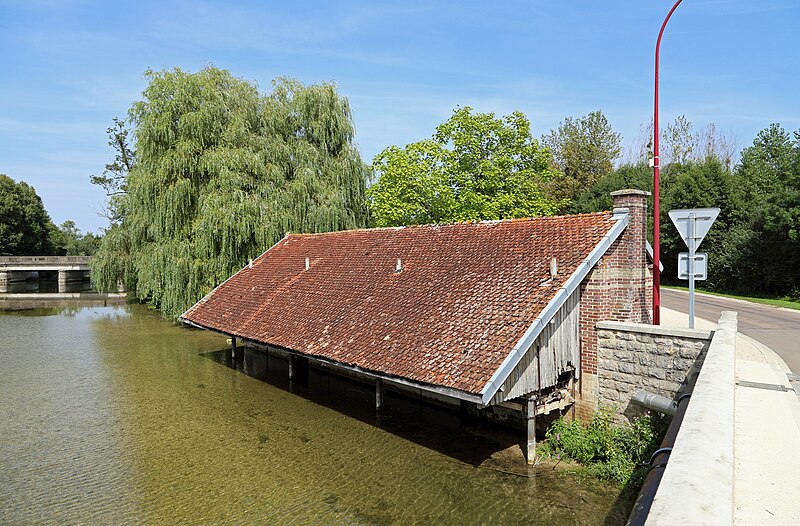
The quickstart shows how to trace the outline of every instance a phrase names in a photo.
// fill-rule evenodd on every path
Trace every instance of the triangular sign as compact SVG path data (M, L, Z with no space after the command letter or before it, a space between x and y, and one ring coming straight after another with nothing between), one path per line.
M697 250L700 244L710 229L720 212L720 208L700 208L696 209L669 210L669 215L677 230L688 247L689 247L689 234L691 230L691 223L694 222L694 236L695 244L694 249Z

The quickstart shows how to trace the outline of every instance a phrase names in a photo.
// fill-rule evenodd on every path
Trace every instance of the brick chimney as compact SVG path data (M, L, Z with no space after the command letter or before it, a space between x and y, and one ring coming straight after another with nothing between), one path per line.
M581 361L580 400L576 407L579 418L589 418L597 406L597 336L595 326L599 321L618 321L640 323L651 323L652 279L646 248L647 218L647 200L649 192L632 189L626 189L612 192L615 214L627 213L629 224L581 284L580 329Z

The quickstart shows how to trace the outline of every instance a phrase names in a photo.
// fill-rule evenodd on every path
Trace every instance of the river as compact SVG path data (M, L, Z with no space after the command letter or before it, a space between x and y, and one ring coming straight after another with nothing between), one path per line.
M6 312L0 319L0 524L210 524L251 523L274 524L611 524L625 522L625 505L618 504L619 489L610 484L580 482L547 464L532 469L521 465L517 436L475 423L463 422L458 414L388 392L382 414L375 414L373 390L356 382L312 370L305 386L289 385L285 361L248 351L243 363L232 363L224 336L177 326L143 305L107 305L97 302Z

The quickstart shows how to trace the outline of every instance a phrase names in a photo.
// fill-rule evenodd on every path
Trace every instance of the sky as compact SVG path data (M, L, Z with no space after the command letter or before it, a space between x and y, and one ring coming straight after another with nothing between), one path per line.
M178 68L194 72L210 64L227 70L269 92L273 78L289 75L306 83L335 82L350 102L356 128L356 141L366 162L390 144L401 146L430 136L458 105L503 116L518 109L531 119L534 137L541 137L565 119L602 110L630 153L638 146L652 117L654 52L659 29L674 0L606 1L589 0L467 1L349 1L345 2L265 1L158 1L0 0L0 172L34 187L57 225L71 218L82 231L100 231L108 222L99 215L105 203L104 191L88 182L114 157L105 132L114 117L123 117L145 87L144 71ZM800 130L800 107L797 94L800 77L800 1L786 0L684 0L670 20L661 45L660 121L666 124L682 114L699 129L712 122L741 148L750 145L758 132L776 121L789 131Z

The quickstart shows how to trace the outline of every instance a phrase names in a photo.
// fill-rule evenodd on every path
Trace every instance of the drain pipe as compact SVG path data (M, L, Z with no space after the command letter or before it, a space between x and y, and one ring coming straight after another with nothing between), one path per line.
M638 391L633 399L641 394L660 399L656 404L663 407L663 399L668 402L667 407L674 406L673 417L659 449L650 457L650 467L628 520L627 526L644 526L662 477L680 427L689 403L690 394L684 394L675 401L670 400L663 397L642 391ZM647 407L660 411L655 405L651 407L642 403ZM644 396L639 399L649 398Z
M678 406L677 402L668 398L642 390L639 390L632 396L631 401L650 409L667 415L674 416Z

